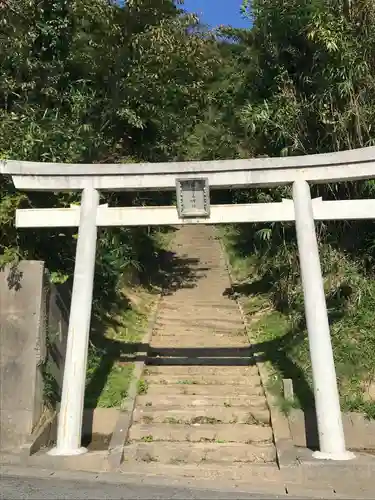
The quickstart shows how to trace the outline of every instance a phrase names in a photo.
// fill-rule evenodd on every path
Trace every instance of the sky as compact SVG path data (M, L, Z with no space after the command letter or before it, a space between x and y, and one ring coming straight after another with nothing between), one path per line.
M210 27L215 27L222 24L227 25L231 25L238 28L249 28L250 24L249 20L243 19L240 12L241 0L185 0L183 8L190 12L199 13L201 21L205 24L210 25Z

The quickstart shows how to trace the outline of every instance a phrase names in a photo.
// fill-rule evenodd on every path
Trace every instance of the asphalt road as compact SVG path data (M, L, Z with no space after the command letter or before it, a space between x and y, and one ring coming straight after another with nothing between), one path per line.
M233 500L238 499L272 499L285 498L285 496L275 496L236 492L222 491L163 485L154 485L138 483L126 483L118 484L99 482L50 478L43 478L12 476L2 475L0 481L0 498L8 500L34 499L39 500L81 499L90 500L102 499L127 500L135 499L139 500L174 499L194 500L203 499Z

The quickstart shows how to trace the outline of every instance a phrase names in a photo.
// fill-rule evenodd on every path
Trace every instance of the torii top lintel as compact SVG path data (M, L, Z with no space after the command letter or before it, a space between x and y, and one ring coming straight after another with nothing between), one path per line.
M0 161L0 174L11 175L16 188L23 190L43 190L64 191L81 190L88 186L103 190L145 190L175 189L177 179L196 177L206 177L211 188L220 188L252 186L271 186L287 184L299 179L317 183L367 179L375 178L375 146L364 148L332 153L274 158L265 158L207 161L170 162L166 163L100 164L73 164L4 160Z

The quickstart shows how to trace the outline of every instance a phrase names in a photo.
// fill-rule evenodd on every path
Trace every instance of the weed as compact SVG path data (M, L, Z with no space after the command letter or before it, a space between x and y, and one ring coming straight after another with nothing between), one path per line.
M138 382L138 384L137 391L138 395L143 395L147 394L148 388L148 384L146 380L142 379L141 378Z
M279 402L280 409L283 414L284 412L284 415L288 416L292 410L293 409L299 408L299 402L297 401L284 398L281 396Z
M190 422L192 424L190 425L199 424L217 424L222 423L222 421L213 417L203 416L199 416L192 418Z
M162 422L170 424L179 424L184 422L180 419L178 419L174 417L168 417Z
M154 440L152 435L146 435L148 436L143 436L141 439L141 441L146 442L153 442Z
M157 462L158 460L157 458L153 456L149 453L145 453L142 457L141 460L144 462L150 463L151 462Z

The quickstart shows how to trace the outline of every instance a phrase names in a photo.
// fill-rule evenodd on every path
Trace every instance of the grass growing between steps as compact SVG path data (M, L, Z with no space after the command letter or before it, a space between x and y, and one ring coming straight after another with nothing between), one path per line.
M151 313L162 283L160 276L165 271L159 266L158 255L154 255L155 262L148 262L149 265L153 265L153 271L158 268L157 276L151 276L147 286L139 283L134 284L134 276L131 275L123 278L123 286L117 291L115 303L103 304L102 313L93 318L90 339L86 379L85 408L119 408L127 394L133 374L135 356L138 351L138 345L142 340L148 326ZM155 247L161 253L168 250L173 233L167 230L156 232L153 236Z
M281 408L287 413L292 407L313 408L313 400L311 368L306 327L304 318L303 295L300 282L298 260L295 252L261 254L254 244L255 228L247 226L240 229L229 226L221 229L219 233L225 246L235 281L234 292L240 299L248 316L256 352L266 363L271 373L269 389L277 395ZM360 266L345 256L334 251L331 247L322 245L321 258L337 375L343 411L356 411L364 413L370 418L375 418L375 281L364 275ZM295 399L287 402L282 394L282 381L285 377L293 380Z

